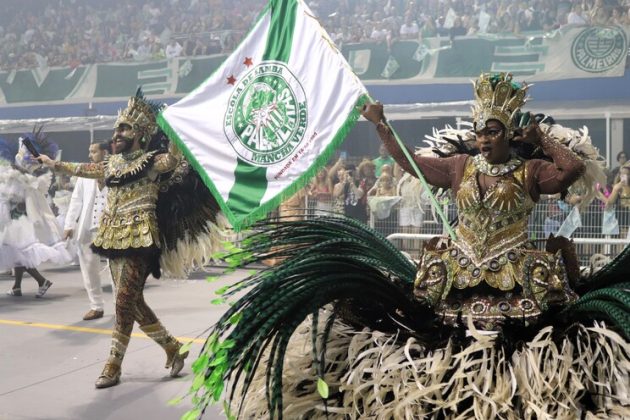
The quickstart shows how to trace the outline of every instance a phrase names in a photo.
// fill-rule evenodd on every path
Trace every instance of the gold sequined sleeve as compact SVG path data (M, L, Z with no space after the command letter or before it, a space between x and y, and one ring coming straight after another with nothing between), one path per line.
M154 162L153 168L156 172L161 173L169 172L176 168L182 158L182 154L171 140L168 153L163 153L156 156Z
M96 163L84 163L62 162L55 162L54 169L56 172L60 172L68 175L95 179L104 178L104 165L102 162Z
M410 155L414 157L415 162L428 183L441 188L449 188L457 186L455 181L456 175L454 162L452 157L446 158L438 158L415 156L414 152L408 149ZM405 171L416 177L415 171L407 159L387 125L382 122L376 125L378 134L393 158L401 167Z
M583 173L585 169L585 165L581 159L572 151L551 138L546 134L541 141L542 149L546 155L552 158L553 162L537 161L534 166L533 176L533 180L540 194L552 194L559 193L565 190L579 178Z

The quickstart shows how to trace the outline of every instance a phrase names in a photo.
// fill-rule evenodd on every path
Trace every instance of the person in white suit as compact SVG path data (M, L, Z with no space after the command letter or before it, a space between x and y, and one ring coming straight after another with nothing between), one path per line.
M65 239L74 238L77 243L77 252L85 289L86 289L90 303L90 310L84 315L83 320L91 320L102 318L104 314L104 302L100 275L105 268L100 257L90 249L93 234L97 229L101 215L106 203L107 188L101 180L83 178L79 178L74 188L65 219L64 234ZM108 142L92 143L89 148L89 159L95 163L103 161L107 155L110 147Z

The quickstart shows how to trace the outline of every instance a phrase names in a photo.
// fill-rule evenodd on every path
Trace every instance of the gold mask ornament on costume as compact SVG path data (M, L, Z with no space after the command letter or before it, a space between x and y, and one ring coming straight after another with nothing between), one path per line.
M474 84L475 103L472 108L473 120L477 131L484 129L488 120L498 120L505 126L508 138L512 137L515 128L514 123L514 117L520 110L527 100L526 94L529 87L526 83L520 84L512 81L512 75L509 73L500 73L496 74L488 73L482 73L478 79Z

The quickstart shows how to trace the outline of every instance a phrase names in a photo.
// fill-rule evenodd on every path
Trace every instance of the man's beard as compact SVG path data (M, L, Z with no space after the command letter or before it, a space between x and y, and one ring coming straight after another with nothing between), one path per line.
M121 136L117 136L114 138L113 149L113 153L116 154L124 153L132 148L134 142L133 138L130 138Z

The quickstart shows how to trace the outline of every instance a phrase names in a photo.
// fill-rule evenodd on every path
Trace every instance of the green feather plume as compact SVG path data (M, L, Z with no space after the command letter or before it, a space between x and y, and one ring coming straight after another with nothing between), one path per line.
M257 273L220 291L223 298L227 299L247 289L244 295L233 304L212 329L201 355L209 360L204 372L204 389L198 388L198 401L208 402L225 388L228 392L227 400L231 403L236 391L236 385L242 380L241 398L246 398L247 391L264 352L269 352L269 362L266 368L267 380L267 398L271 418L282 418L282 386L284 358L292 333L312 313L316 319L320 309L332 303L335 316L342 318L344 313L352 313L357 317L346 322L357 322L377 329L395 331L402 324L424 334L415 336L421 340L438 342L439 337L448 337L448 328L442 327L431 309L421 305L413 299L411 292L416 270L416 266L382 236L364 225L351 219L335 217L321 217L307 220L258 223L254 228L255 233L246 240L244 248L230 255L231 259L242 264L274 258L284 260L281 264ZM324 374L326 342L332 326L332 319L328 319L324 332L318 331L314 321L313 339L315 344L313 361L321 378ZM226 342L230 343L229 350L225 346Z

